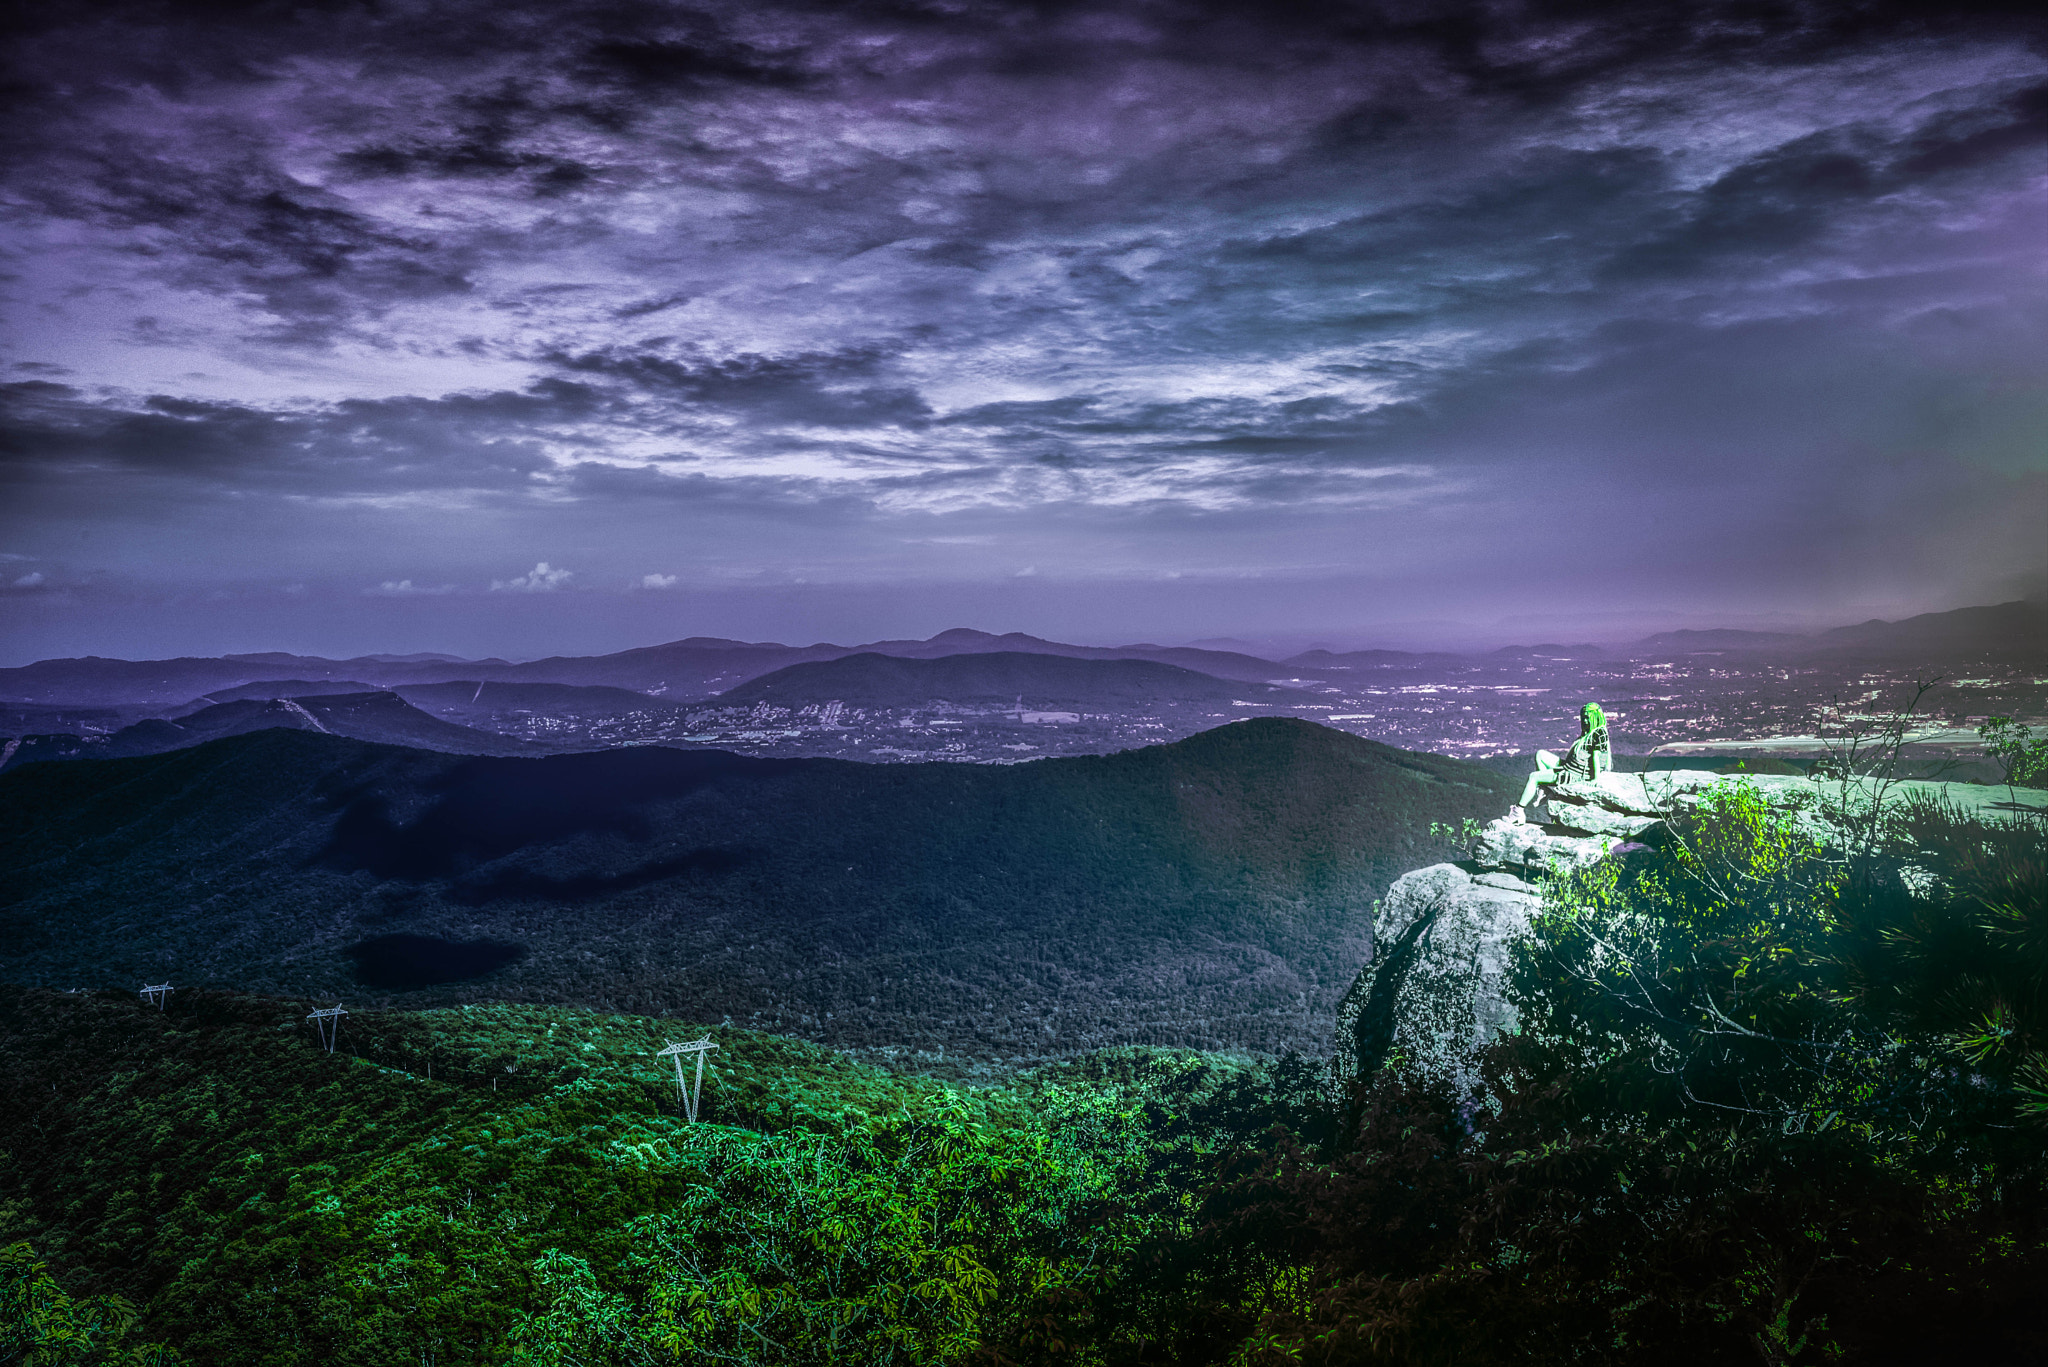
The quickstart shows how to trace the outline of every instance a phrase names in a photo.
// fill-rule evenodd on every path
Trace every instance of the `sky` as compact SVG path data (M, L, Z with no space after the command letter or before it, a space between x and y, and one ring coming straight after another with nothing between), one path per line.
M73 4L20 7L0 53L0 665L53 656L432 650L516 658L622 649L690 635L845 643L967 626L1099 643L1219 638L1357 647L1619 639L1678 626L1809 628L2048 594L2048 26L2021 7L1874 3L1437 4L1427 0L698 3L427 0Z

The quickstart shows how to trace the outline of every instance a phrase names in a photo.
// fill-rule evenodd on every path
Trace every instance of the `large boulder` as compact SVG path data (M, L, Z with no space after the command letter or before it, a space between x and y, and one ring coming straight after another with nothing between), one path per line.
M1536 887L1512 873L1447 863L1411 872L1398 879L1375 911L1373 956L1338 1006L1334 1068L1339 1085L1372 1073L1395 1056L1427 1075L1464 1089L1477 1080L1471 1061L1477 1049L1518 1022L1505 986L1513 945L1527 934L1542 901Z
M1468 862L1442 864L1404 874L1375 908L1372 957L1339 1004L1333 1067L1339 1085L1372 1073L1392 1059L1464 1091L1478 1080L1472 1061L1477 1050L1501 1032L1515 1028L1516 1013L1506 987L1513 946L1528 935L1542 902L1537 877L1588 866L1627 846L1660 822L1637 776L1603 775L1599 781L1551 791L1550 822L1540 824L1497 819L1482 829Z

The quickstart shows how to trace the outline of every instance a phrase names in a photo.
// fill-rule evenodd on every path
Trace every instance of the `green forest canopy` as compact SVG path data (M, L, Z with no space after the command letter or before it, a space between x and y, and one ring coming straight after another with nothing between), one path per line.
M1446 1095L1391 1066L1344 1098L1325 1095L1319 1067L1297 1058L1255 1065L1175 1051L1118 1049L967 1090L864 1066L816 1045L721 1027L707 1120L686 1126L652 1050L708 1025L516 1004L354 1014L336 1054L315 1047L299 1001L181 992L161 1014L126 995L0 989L0 1237L32 1243L0 1264L0 1302L114 1338L123 1296L141 1311L126 1339L221 1363L1046 1362L1612 1364L2028 1362L2048 1347L2037 1305L2048 1263L2048 1079L2039 1075L2048 1005L2048 873L2039 824L1965 822L1934 808L1903 813L1862 850L1827 849L1736 785L1649 858L1550 887L1543 935L1518 949L1514 983L1524 1029L1489 1049L1477 1094Z
M1165 746L1008 766L772 760L652 747L538 759L465 758L278 730L146 758L37 765L0 774L0 956L7 979L54 986L163 980L394 1006L510 999L732 1021L847 1045L1029 1061L1125 1042L1276 1052L1321 1048L1331 1010L1369 949L1371 904L1402 871L1458 853L1430 829L1502 811L1513 783L1475 764L1395 749L1307 722L1258 718ZM468 963L386 962L422 941Z

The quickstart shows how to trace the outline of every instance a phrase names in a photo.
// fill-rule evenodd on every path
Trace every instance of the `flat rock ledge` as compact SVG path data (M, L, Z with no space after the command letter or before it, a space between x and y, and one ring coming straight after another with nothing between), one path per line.
M1667 816L1688 810L1716 785L1735 778L1692 769L1639 774L1606 773L1597 780L1552 788L1539 819L1520 824L1497 818L1482 829L1468 860L1413 870L1396 881L1374 911L1372 955L1338 1006L1331 1073L1340 1088L1396 1059L1463 1092L1477 1086L1476 1052L1500 1034L1518 1028L1518 1015L1506 989L1514 944L1529 936L1542 904L1540 878L1630 854L1656 842ZM1745 776L1773 805L1798 812L1823 838L1838 830L1843 812L1866 811L1880 790L1869 781L1822 781L1790 776ZM2048 814L2048 791L1907 780L1882 789L1886 803L1932 800L1989 820Z

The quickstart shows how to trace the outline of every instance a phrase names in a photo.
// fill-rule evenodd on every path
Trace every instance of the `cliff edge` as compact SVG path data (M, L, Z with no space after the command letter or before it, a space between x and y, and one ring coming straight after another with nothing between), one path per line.
M1644 855L1665 836L1667 819L1691 809L1716 785L1746 780L1775 807L1792 813L1824 840L1837 841L1878 806L1933 800L1986 819L2009 819L2021 813L2048 815L2048 791L1929 781L1826 780L1770 775L1719 775L1705 771L1674 770L1644 774L1613 773L1551 789L1543 821L1519 822L1500 817L1481 829L1468 860L1409 871L1396 880L1374 911L1372 954L1338 1006L1332 1072L1340 1088L1396 1059L1463 1090L1477 1084L1476 1052L1500 1034L1518 1028L1518 1015L1506 985L1514 947L1533 933L1545 877L1600 862Z

